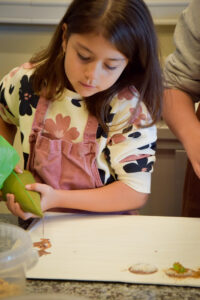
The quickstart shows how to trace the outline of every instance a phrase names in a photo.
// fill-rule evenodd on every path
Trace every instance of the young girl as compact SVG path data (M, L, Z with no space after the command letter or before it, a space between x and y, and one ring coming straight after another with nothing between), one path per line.
M25 168L29 169L36 178L37 184L28 185L26 189L38 191L41 195L41 205L43 211L56 208L81 210L95 212L118 212L136 210L144 205L150 192L151 174L155 157L156 130L155 123L159 119L161 108L162 82L160 66L158 61L156 37L151 16L143 0L73 0L58 26L48 48L33 57L29 62L11 71L1 82L1 116L0 133L12 144L17 126L20 129ZM7 206L14 215L27 219L33 216L29 213L24 213L14 199L14 195L7 194Z

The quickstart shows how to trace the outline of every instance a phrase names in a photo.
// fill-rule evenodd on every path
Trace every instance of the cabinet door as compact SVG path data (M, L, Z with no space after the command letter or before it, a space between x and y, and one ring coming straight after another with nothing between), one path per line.
M170 147L170 141L167 149L162 147L158 150L157 148L156 161L154 168L154 171L152 175L152 191L149 197L147 204L141 209L140 213L146 215L169 216L181 216L182 200L182 196L186 164L187 157L185 151L182 149L176 149Z

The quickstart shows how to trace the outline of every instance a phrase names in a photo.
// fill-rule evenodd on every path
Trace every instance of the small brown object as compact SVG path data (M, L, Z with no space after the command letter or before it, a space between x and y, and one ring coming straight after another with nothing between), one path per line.
M35 242L34 241L33 246L39 248L38 252L39 256L48 255L46 254L51 254L51 252L47 252L46 249L50 248L52 246L50 240L45 238L41 238L39 242Z

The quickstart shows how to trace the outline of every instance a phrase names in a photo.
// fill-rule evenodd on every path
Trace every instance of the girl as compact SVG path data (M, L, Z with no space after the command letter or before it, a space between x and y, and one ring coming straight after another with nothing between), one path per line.
M151 16L143 0L74 0L59 24L48 48L34 56L29 62L11 71L1 82L1 134L12 144L17 125L20 129L25 168L30 169L38 183L26 186L28 190L40 191L42 211L58 208L65 209L75 209L94 212L118 212L135 210L144 205L150 192L151 174L155 156L156 128L154 124L160 117L162 88L161 72L157 52L157 41ZM13 214L25 219L32 217L30 213L24 213L14 199L14 195L7 194L7 206Z

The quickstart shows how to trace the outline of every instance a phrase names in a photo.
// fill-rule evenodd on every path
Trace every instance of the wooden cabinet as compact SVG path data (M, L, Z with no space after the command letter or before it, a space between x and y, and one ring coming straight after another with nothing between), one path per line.
M144 208L141 209L140 213L145 215L170 216L181 216L183 185L184 181L187 158L186 153L182 145L172 133L165 124L159 124L158 127L158 136L157 147L156 162L154 166L154 171L152 177L152 191L148 201Z

